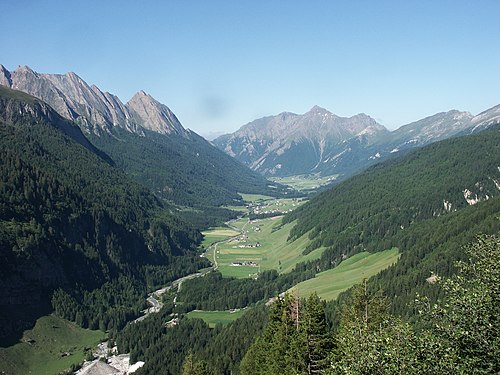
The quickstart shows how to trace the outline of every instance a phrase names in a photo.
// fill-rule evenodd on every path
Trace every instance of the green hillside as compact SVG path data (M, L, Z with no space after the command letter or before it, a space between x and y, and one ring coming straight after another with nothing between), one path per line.
M314 278L301 282L291 289L298 292L299 297L305 298L314 293L315 293L322 299L327 301L336 299L340 293L357 284L361 283L365 278L367 279L375 275L384 269L397 262L400 253L397 248L392 249L372 254L365 252L359 253L343 261L335 268L316 274Z
M141 136L116 127L113 134L104 134L100 136L89 136L92 142L111 156L118 166L134 179L148 188L158 196L177 205L195 207L201 211L195 216L184 213L192 221L200 223L199 216L208 215L221 218L217 221L220 223L232 217L231 212L212 208L227 205L242 204L240 193L264 194L275 196L292 193L293 191L277 183L273 183L216 148L192 131L187 137L172 134L164 135L148 131L146 136ZM215 224L209 222L211 227Z
M50 311L51 296L55 289L62 288L54 300L56 311L71 320L79 320L80 325L93 327L118 328L132 315L137 314L144 304L143 295L147 286L154 286L195 270L207 262L194 255L202 235L174 215L150 192L110 164L107 158L93 151L78 127L63 119L45 103L4 87L0 92L0 271L3 276L0 280L0 339L16 339L15 335L32 324L37 316ZM105 284L106 291L92 292ZM114 292L120 292L121 298L114 298Z
M86 357L86 351L94 348L106 335L101 331L93 331L81 328L72 323L53 315L40 317L32 329L25 331L19 343L8 348L0 348L0 371L10 374L29 374L52 375L70 369L72 364L83 362Z
M418 150L406 156L374 166L365 172L348 180L321 194L286 217L285 222L297 220L297 224L292 230L290 236L293 240L310 231L309 237L313 240L310 250L322 246L330 247L329 253L337 255L354 253L363 250L376 251L391 247L391 238L400 231L406 230L417 222L437 217L469 206L464 194L469 198L482 200L500 194L495 182L500 180L500 173L498 166L500 151L500 130L473 136L458 138L436 143Z

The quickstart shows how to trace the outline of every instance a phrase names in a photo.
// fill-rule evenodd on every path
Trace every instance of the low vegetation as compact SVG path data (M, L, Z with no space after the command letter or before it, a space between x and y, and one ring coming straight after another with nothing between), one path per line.
M289 186L293 188L298 191L315 191L320 188L328 185L332 183L337 179L339 175L337 174L325 176L321 176L318 172L318 174L314 174L300 175L285 177L273 177L269 180L285 185Z
M335 268L322 272L316 274L314 278L301 282L291 289L298 292L299 297L307 297L315 292L321 299L328 301L336 299L340 293L359 283L364 279L367 279L395 263L399 258L399 252L397 248L392 249L372 254L367 252L359 253L343 261Z
M83 362L100 341L105 338L104 332L79 328L76 324L53 315L40 317L32 329L25 331L19 343L7 348L0 348L0 371L9 374L28 374L53 375L71 368L73 364Z
M210 328L214 328L216 324L222 324L226 325L234 321L242 316L246 310L244 309L235 309L237 310L219 311L209 311L193 310L186 315L190 318L196 318L201 319L207 323Z

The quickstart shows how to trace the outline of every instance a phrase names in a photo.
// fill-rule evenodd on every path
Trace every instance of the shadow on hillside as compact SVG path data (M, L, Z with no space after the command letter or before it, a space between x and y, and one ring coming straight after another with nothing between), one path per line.
M0 347L8 347L20 342L23 336L23 332L33 328L38 318L50 314L52 310L49 301L41 305L28 307L23 305L18 305L0 306Z

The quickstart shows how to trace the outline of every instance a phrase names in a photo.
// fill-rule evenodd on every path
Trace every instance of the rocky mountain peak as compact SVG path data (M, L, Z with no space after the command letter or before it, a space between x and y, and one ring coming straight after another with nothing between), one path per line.
M21 66L21 64L15 71L15 73L28 74L36 74L29 66L25 65Z
M0 63L0 84L9 87L11 87L12 83L11 79L11 75L9 71L2 65Z
M187 135L186 131L173 113L166 105L162 104L153 98L153 97L142 90L134 95L127 103L126 106L133 114L135 119L142 127L161 134L176 134L185 136Z
M321 113L330 112L324 108L321 107L317 105L314 105L309 111L309 113Z
M0 84L9 87L28 93L46 102L65 118L77 122L84 132L98 134L111 131L113 127L119 127L144 136L144 128L164 134L179 134L185 136L189 135L168 107L160 103L144 91L138 91L126 106L115 95L102 91L95 85L89 86L83 79L73 72L62 74L41 74L34 71L29 66L19 66L12 74L0 64Z

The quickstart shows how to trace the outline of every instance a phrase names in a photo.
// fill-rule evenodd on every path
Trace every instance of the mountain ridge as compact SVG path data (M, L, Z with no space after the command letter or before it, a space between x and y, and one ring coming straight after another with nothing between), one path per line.
M475 116L468 112L452 110L435 114L402 126L396 130L390 131L366 114L362 113L349 117L341 117L315 104L308 112L300 115L289 112L284 112L274 116L267 116L248 123L235 132L218 137L211 142L228 154L236 158L254 170L266 176L283 176L316 173L323 175L339 175L337 180L343 179L383 159L392 157L394 153L402 152L450 137L482 130L500 121L500 104Z
M261 175L247 168L190 130L186 130L172 111L143 90L139 91L124 105L117 96L103 91L94 85L89 85L75 73L57 74L40 74L26 66L20 67L11 73L4 67L0 65L0 81L47 102L60 116L76 123L91 142L113 159L116 164L137 181L147 187L159 197L175 205L202 208L207 218L209 210L220 223L229 220L235 214L217 207L221 205L241 204L241 197L237 193L250 193L272 195L286 193L287 188L268 181ZM210 225L216 224L210 219ZM195 220L194 213L190 217Z
M115 95L101 90L95 85L89 85L74 72L68 72L64 74L57 74L37 73L28 66L20 66L11 73L4 66L0 64L0 84L28 93L45 101L53 107L62 117L75 122L87 133L93 133L99 135L103 133L110 133L113 127L120 127L137 134L144 135L144 128L164 134L175 133L185 135L186 131L182 126L177 118L167 106L158 102L151 96L142 91L137 92L131 100L125 104Z

